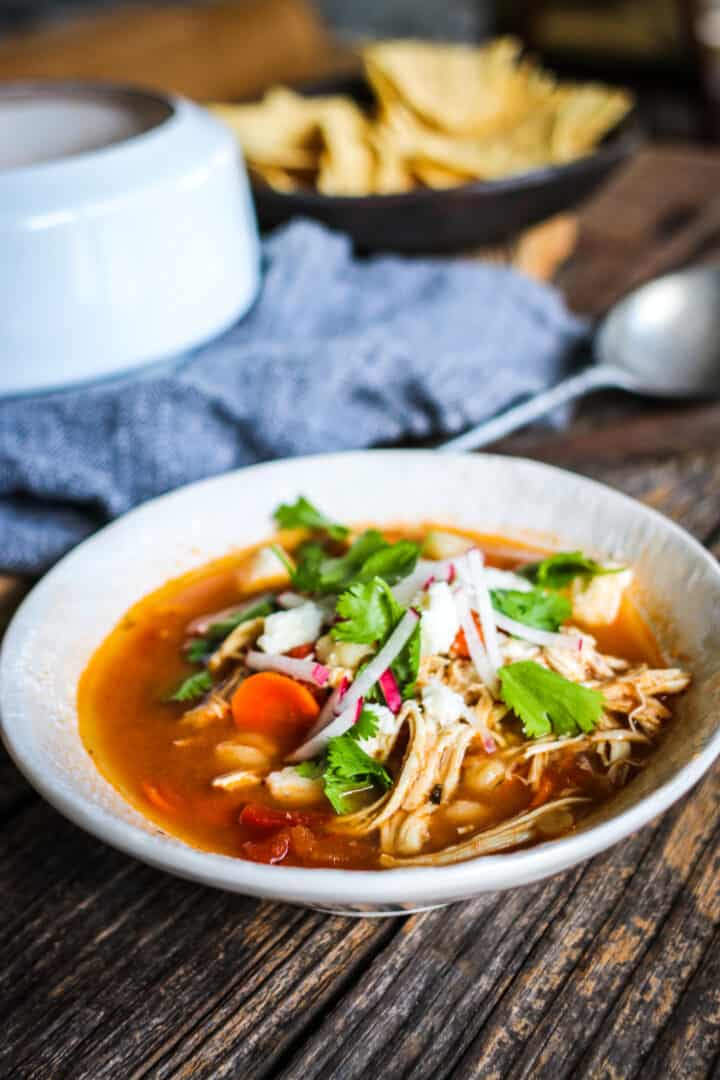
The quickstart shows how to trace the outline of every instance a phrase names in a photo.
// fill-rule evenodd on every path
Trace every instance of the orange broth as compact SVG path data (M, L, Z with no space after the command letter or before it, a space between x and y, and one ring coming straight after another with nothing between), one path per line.
M200 849L243 858L243 843L258 840L258 832L238 823L239 814L247 803L286 808L275 803L264 785L230 791L211 787L211 781L219 771L214 747L238 733L231 719L217 720L197 731L178 723L190 705L166 700L184 678L201 669L185 661L183 649L190 620L231 606L273 587L271 582L249 589L244 583L244 573L254 552L265 543L233 553L167 583L131 608L92 657L79 683L78 702L80 735L99 770L130 804L167 832ZM654 665L663 663L652 634L630 600L625 598L616 624L593 632L600 650ZM378 850L374 838L354 839L331 837L328 858L303 859L291 854L284 864L339 865L356 869L376 867ZM484 551L488 565L508 569L549 553L502 538L443 527L471 539ZM531 797L522 782L510 780L493 790L488 825L527 808ZM437 846L456 841L459 836L439 816L432 842ZM383 530L387 539L422 537L432 526ZM271 767L281 768L290 744L281 748Z

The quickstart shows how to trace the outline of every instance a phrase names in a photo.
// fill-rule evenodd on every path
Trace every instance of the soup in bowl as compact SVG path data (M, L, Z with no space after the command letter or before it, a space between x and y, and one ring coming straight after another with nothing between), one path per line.
M262 466L190 487L132 513L69 555L35 590L12 626L3 659L3 716L6 741L19 764L53 803L87 828L156 865L216 885L341 911L382 913L419 908L533 880L576 863L639 827L689 787L717 754L717 644L712 612L720 593L720 575L713 561L690 537L658 515L604 487L548 467L487 456L454 457L416 451L342 455Z

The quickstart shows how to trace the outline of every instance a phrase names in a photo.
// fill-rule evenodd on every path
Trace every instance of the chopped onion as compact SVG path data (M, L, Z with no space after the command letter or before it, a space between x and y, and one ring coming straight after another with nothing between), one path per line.
M356 701L347 706L328 724L307 740L286 759L291 762L299 762L315 757L325 749L330 739L343 735L356 723L362 709L363 699L359 697Z
M531 627L512 619L494 610L494 620L497 627L517 638L542 647L548 647L568 649L578 651L582 649L584 641L583 637L577 633L567 634L553 632Z
M409 609L402 618L384 646L355 679L347 693L347 697L343 699L343 709L349 708L369 691L391 665L411 636L420 618L419 613L413 609Z
M495 680L497 671L502 665L503 661L496 629L495 615L490 595L485 579L484 561L482 555L478 549L474 548L469 551L466 557L466 563L469 579L475 598L475 608L480 618L485 647Z
M250 669L261 671L265 670L278 672L300 681L311 683L317 686L322 687L326 685L330 676L330 672L328 668L312 659L299 659L280 654L268 654L250 649L246 655L245 662Z
M470 657L481 679L494 694L497 689L497 678L488 658L485 648L481 640L466 597L462 591L456 591L453 596L460 623L463 630Z
M308 731L308 738L312 737L324 729L332 720L335 714L335 709L346 692L349 686L349 681L347 677L343 676L342 680L338 686L329 696L325 702L319 714L315 723Z
M378 681L381 687L387 706L393 714L397 715L402 706L402 698L395 675L389 667L380 677Z

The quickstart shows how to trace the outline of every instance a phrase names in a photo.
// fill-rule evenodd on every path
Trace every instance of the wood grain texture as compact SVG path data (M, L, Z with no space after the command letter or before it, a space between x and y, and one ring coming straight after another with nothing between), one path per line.
M353 921L219 893L161 875L83 834L34 796L6 758L0 757L0 898L0 999L3 1005L0 1075L27 1080L58 1076L84 1080L199 1078L261 1080L362 1080L379 1076L409 1080L586 1080L696 1080L716 1074L720 1054L720 766L710 772L687 799L628 840L577 869L526 888L438 911L387 921ZM610 398L584 410L567 433L517 436L501 448L555 462L614 485L681 523L716 554L720 554L720 412L714 405L671 410ZM581 245L594 253L598 296L610 287L608 266L621 274L629 242L648 248L720 180L720 157L652 151L590 207L581 224ZM569 293L589 295L593 266L574 261L564 274Z

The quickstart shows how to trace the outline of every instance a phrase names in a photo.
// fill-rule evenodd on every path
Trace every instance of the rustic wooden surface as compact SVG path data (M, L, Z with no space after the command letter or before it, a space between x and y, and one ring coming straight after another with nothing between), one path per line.
M153 871L85 835L40 801L4 756L0 764L0 894L2 898L0 994L4 1024L0 1050L0 1076L89 1078L184 1077L301 1080L481 1078L697 1078L713 1075L720 1057L720 769L713 770L683 802L630 839L581 867L534 886L434 912L389 920L349 920L214 892ZM720 406L662 408L608 395L585 406L566 434L519 436L503 445L598 477L673 517L720 555ZM687 151L649 151L582 215L579 247L559 280L576 309L595 313L720 190L720 157ZM22 586L6 580L6 609L16 602ZM720 253L720 239L703 243L699 258Z

